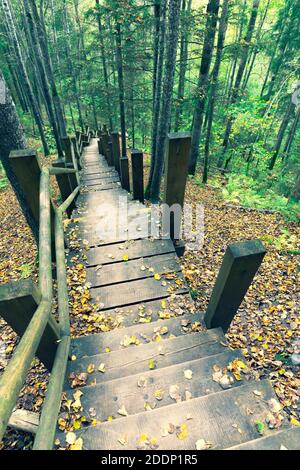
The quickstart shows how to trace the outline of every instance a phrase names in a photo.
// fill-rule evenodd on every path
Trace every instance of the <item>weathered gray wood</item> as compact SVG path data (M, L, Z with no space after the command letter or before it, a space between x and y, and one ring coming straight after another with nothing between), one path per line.
M92 363L99 366L103 362L106 367L106 373L98 372L96 367L95 373L88 377L87 385L90 385L95 378L98 384L125 377L135 374L143 373L149 371L149 359L155 360L155 369L162 369L169 366L210 356L224 352L226 346L226 341L220 329L215 329L208 332L198 332L180 336L170 339L163 339L158 343L152 341L141 346L135 346L119 350L115 350L109 353L100 353L96 355L80 357L78 360L70 362L68 366L68 379L70 372L85 372L88 365ZM165 353L161 354L161 350Z
M173 244L170 240L138 240L129 243L127 247L125 243L119 243L107 246L92 248L87 252L87 266L94 266L108 264L112 263L112 261L122 261L124 254L128 256L129 260L138 258L175 252Z
M109 137L107 149L107 162L110 168L114 166L114 160L113 153L112 142Z
M254 382L206 396L193 399L186 402L178 403L159 409L155 409L150 412L135 415L89 427L84 434L84 448L96 450L136 450L138 445L141 434L158 439L159 450L188 450L195 451L196 442L199 438L211 444L212 449L225 449L231 445L237 445L260 437L255 425L255 421L262 421L262 417L269 413L268 401L276 396L271 386L266 380L258 383ZM169 423L178 426L185 424L187 428L187 435L185 439L178 439L176 432L162 437L162 431ZM127 436L128 442L125 446L118 440L118 436ZM265 436L273 435L274 431L265 426ZM247 416L247 408L254 412ZM64 434L60 432L59 437L64 440ZM187 420L188 415L192 416L192 419ZM260 393L259 398L254 392Z
M39 195L40 191L39 190L41 170L36 151L29 149L12 151L9 157L11 166L16 176L27 203L30 209L32 217L39 227Z
M260 240L252 240L228 245L211 297L205 316L205 322L208 328L220 327L226 332L244 297L266 253L266 251Z
M12 414L9 420L8 425L10 428L25 432L28 432L32 434L36 434L39 423L39 414L35 412L31 412L27 410L17 409Z
M108 145L109 137L107 132L103 131L101 136L102 144L102 151L105 158L107 161L108 153Z
M12 328L19 336L23 335L33 316L41 300L41 294L38 288L34 282L30 280L21 281L5 284L0 286L0 315ZM57 342L60 338L59 327L52 315L49 319L37 350L37 356L50 371L54 361L57 348Z
M89 187L91 191L100 191L114 189L118 188L122 185L118 182L108 182L104 183L97 183L86 185L82 185L88 187Z
M75 136L72 136L71 138L71 142L72 141L75 154L75 157L77 161L78 169L81 170L82 168L81 161L81 157L80 148L79 148L77 140Z
M64 201L69 197L73 190L70 181L69 176L70 175L67 174L63 175L56 175L56 177L57 183L61 194L61 198L63 202ZM65 168L66 166L64 160L57 160L52 163L52 167L59 168ZM70 217L72 213L72 211L76 206L74 201L67 209L67 213L68 217Z
M165 164L165 172L166 170L164 188L164 203L168 205L170 209L174 204L178 204L183 209L186 181L187 181L189 157L191 142L191 135L188 133L176 133L174 134L168 134ZM170 235L172 239L179 239L179 236L181 224L181 218L177 217L175 221L173 212L170 213Z
M293 427L288 429L279 429L277 432L275 429L273 434L249 441L227 449L225 450L291 450L300 450L300 427Z
M92 287L97 287L115 284L123 282L153 277L153 273L161 274L181 271L178 258L173 254L166 254L168 255L155 256L148 258L141 258L137 260L133 260L122 263L121 264L117 263L106 265L100 268L89 268L87 271L87 281L92 284Z
M111 133L112 147L114 163L115 168L119 175L120 175L120 160L121 156L120 143L120 136L119 132L113 132Z
M118 350L124 350L122 343L125 336L129 337L134 336L139 340L139 345L146 344L154 340L155 334L163 327L168 330L161 337L161 341L168 339L172 336L176 337L185 335L191 333L193 325L201 323L202 318L202 314L188 314L168 319L145 323L137 323L125 328L121 327L109 332L96 334L77 338L72 341L72 352L78 359L82 357L95 355L106 352L106 348L109 348L110 352ZM144 313L146 308L142 309L140 304L140 313ZM128 348L134 348L138 345L132 344ZM160 303L160 308L162 308Z
M144 203L144 185L143 162L143 152L136 150L131 150L132 173L133 193L133 199L141 201L139 202Z
M174 400L169 396L169 386L175 383L179 389L178 393L182 397L182 401L185 401L186 391L190 392L193 399L215 393L220 392L221 388L218 382L213 381L213 366L217 364L220 368L226 368L230 362L236 359L244 360L242 354L238 351L225 350L223 353L189 361L179 364L172 365L162 369L161 368L151 371L145 371L142 375L146 382L144 387L137 387L141 374L134 375L123 378L117 379L102 383L93 387L81 387L82 394L81 401L85 415L91 407L94 409L96 414L95 418L101 422L106 421L108 416L113 416L115 420L124 418L117 411L124 405L129 416L139 413L150 413L145 410L145 401L155 405L155 409L174 404ZM193 374L192 380L187 380L184 375L184 370L192 370ZM155 397L155 392L160 389L163 393L163 399L158 401ZM245 384L244 380L233 382L232 387L238 387ZM74 390L67 392L67 399L73 399ZM146 395L149 399L144 399Z
M121 179L122 189L123 187L126 191L130 192L130 188L129 171L128 158L126 157L121 157L120 160L120 167Z
M175 280L167 280L166 285L162 285L163 278L159 281L153 278L148 278L115 285L91 289L90 292L92 301L100 301L105 310L113 308L120 307L149 300L161 299L169 296L171 291L175 293L187 293L188 290L184 282L183 274L177 273L176 279L181 281L182 285L178 286L175 282Z

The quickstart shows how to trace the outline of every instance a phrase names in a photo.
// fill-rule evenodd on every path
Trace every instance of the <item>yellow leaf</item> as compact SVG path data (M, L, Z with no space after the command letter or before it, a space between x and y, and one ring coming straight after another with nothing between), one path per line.
M298 419L292 418L290 422L292 425L296 426L300 426L300 421L296 420Z
M154 279L159 280L161 279L161 277L157 272L154 276Z
M105 352L108 353L110 352L110 348L108 346L106 349L105 347Z
M81 428L81 424L79 420L75 420L73 424L73 426L75 430L79 430Z
M155 363L153 359L150 359L148 363L149 368L150 370L155 369Z
M129 256L127 255L123 255L122 259L124 260L122 261L128 261L129 260Z
M178 439L182 440L186 439L188 435L188 431L187 426L186 424L182 424L180 427L180 431L177 435Z
M94 372L95 370L95 365L93 364L89 364L87 368L87 372L90 374Z

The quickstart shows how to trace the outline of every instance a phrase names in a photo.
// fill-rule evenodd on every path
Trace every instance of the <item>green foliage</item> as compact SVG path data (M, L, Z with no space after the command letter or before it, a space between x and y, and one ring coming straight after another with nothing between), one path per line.
M233 204L240 205L249 208L253 208L271 210L277 211L281 213L290 220L296 222L299 220L300 212L300 204L291 204L287 198L276 193L273 189L269 188L262 184L258 184L258 181L250 177L242 175L233 174L229 176L226 186L222 190L222 195L225 200ZM220 180L216 179L212 184L216 187L221 187Z
M33 268L32 265L28 264L23 264L25 265L20 266L20 271L21 277L22 279L26 279L30 277L31 276L33 272Z

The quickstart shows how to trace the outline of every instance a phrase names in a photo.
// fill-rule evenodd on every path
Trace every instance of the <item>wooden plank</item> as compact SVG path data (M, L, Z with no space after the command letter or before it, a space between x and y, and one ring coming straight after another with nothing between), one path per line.
M99 287L129 281L153 277L155 273L161 274L182 271L177 256L173 254L168 254L166 255L156 256L149 258L142 258L122 263L121 265L118 263L110 264L103 266L99 266L96 268L89 268L87 271L87 281L92 284L92 287Z
M244 297L266 253L266 251L260 240L253 240L237 243L229 244L226 251L211 297L205 316L205 322L208 328L221 327L226 332Z
M113 189L121 187L120 183L116 182L117 183L98 184L92 185L87 186L91 189L89 190L94 192L106 190ZM83 185L83 189L85 186L86 185Z
M86 372L86 368L90 363L99 364L104 363L106 367L105 374L97 371L88 378L87 386L95 379L98 384L124 377L149 371L149 359L155 360L155 369L160 369L177 364L221 353L226 349L226 340L221 330L217 329L206 332L197 332L179 336L171 339L166 339L159 342L153 341L141 346L135 346L112 351L108 353L103 353L101 347L98 354L93 356L87 355L79 356L78 360L70 362L68 366L68 377L70 372ZM160 354L162 343L164 355ZM91 349L86 345L87 351Z
M96 178L108 178L112 176L116 177L117 176L118 176L117 172L114 170L111 170L107 171L101 172L85 173L87 172L82 173L82 179L87 180L92 180Z
M127 243L119 243L107 246L92 248L86 252L88 266L93 266L109 264L113 262L122 262L125 251L128 256L129 260L135 259L143 257L147 257L169 253L174 253L175 251L174 246L171 240L153 240L143 240L131 241Z
M19 431L28 432L32 434L36 434L39 424L39 414L35 412L31 412L26 410L20 409L16 409L12 414L10 418L8 423L8 427L15 429Z
M160 450L188 450L195 451L196 440L201 439L210 443L213 449L225 449L231 446L240 444L260 437L254 422L262 420L269 412L268 401L275 397L272 387L266 380L258 383L254 382L210 395L179 403L145 413L129 416L120 420L102 423L98 425L88 427L84 435L84 449L103 450L116 450L124 452L124 446L117 437L126 435L128 440L125 450L137 450L141 434L157 438ZM185 422L187 429L187 435L185 439L178 439L176 432L162 437L162 431L170 422L175 426L180 426ZM265 436L272 435L274 431L265 426ZM252 410L254 414L247 415L246 409ZM65 440L65 435L61 432L58 437ZM260 392L260 397L255 396L254 391ZM187 420L188 415L192 415L192 419Z
M118 176L108 175L109 176L101 177L97 176L93 178L82 178L82 184L86 186L92 186L99 185L103 184L116 183L120 181Z
M177 273L177 280L183 283L180 286L176 284L175 280L168 280L163 277L160 281L153 278L148 278L129 282L115 285L97 288L91 288L90 291L92 301L100 302L104 310L133 304L143 302L147 300L154 300L169 297L170 293L186 293L188 290L184 283L184 278L182 273ZM162 281L166 283L166 285L162 285Z
M186 390L190 393L193 399L215 393L220 392L221 388L219 384L212 379L213 367L216 363L220 368L226 368L230 362L236 359L244 360L242 354L238 351L225 350L223 353L216 355L203 358L197 359L163 368L144 372L143 375L145 386L141 387L136 386L140 379L141 375L137 374L125 378L116 379L96 385L95 387L84 387L80 389L83 393L81 399L81 403L83 407L83 414L86 415L89 409L93 408L96 414L94 418L101 422L106 421L108 416L113 416L115 420L123 418L117 412L124 405L129 416L139 413L145 413L145 401L156 404L155 409L174 404L174 400L169 396L169 388L172 383L178 385L178 393L185 402ZM193 374L192 380L187 380L184 374L185 370L192 370ZM158 401L155 397L155 393L158 389L163 391L163 399ZM232 387L238 387L245 384L244 380L233 382ZM67 399L73 399L72 395L75 391L67 391ZM145 400L145 396L150 397Z
M132 171L133 193L133 199L141 201L139 202L144 203L144 183L143 160L143 152L136 150L131 150Z
M130 186L129 171L128 158L126 157L121 157L120 160L120 165L121 181L122 187L128 191L129 193L130 191Z

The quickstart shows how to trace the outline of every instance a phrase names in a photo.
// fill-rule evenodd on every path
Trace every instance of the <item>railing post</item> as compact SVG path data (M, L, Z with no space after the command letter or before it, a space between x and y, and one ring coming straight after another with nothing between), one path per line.
M109 166L114 166L113 152L112 141L110 140L108 141L107 154L107 162Z
M139 202L144 203L144 186L143 163L143 154L141 151L132 149L131 152L132 173L133 195L133 199L141 201Z
M24 280L5 284L0 287L0 315L20 337L22 337L41 301L41 294L39 289L32 280ZM60 332L59 327L52 316L50 316L39 345L36 354L46 367L51 371L54 361L57 348L57 342L60 338Z
M104 156L107 161L108 157L108 144L109 138L107 130L106 130L104 131L103 131L101 136L102 146L102 151Z
M75 151L75 156L77 163L78 169L81 170L82 168L81 161L81 157L79 148L78 143L76 137L72 136L71 139L72 144L73 142L74 153Z
M120 164L121 182L122 188L126 190L128 192L130 192L130 188L129 171L128 159L127 156L125 157L121 157L120 160Z
M112 148L114 163L115 168L119 175L120 175L120 158L121 154L120 147L120 143L119 132L112 132L111 135L112 144Z
M184 252L184 244L178 243L181 227L183 209L186 184L188 172L188 165L191 142L191 133L175 133L173 134L168 134L165 161L165 169L164 202L168 207L167 212L170 216L170 237L175 241L175 246L178 256L182 255ZM173 211L168 210L175 205L179 205L181 209L181 213L180 215L177 210L175 215Z
M62 145L65 153L66 167L66 168L70 168L74 169L78 171L78 165L76 160L75 153L72 141L69 137L62 139ZM76 189L76 188L79 184L79 178L78 173L73 173L68 176L69 178L72 189L72 191Z
M260 240L250 240L228 245L211 297L204 319L208 329L213 328L220 327L226 332L244 297L266 253L266 251Z

